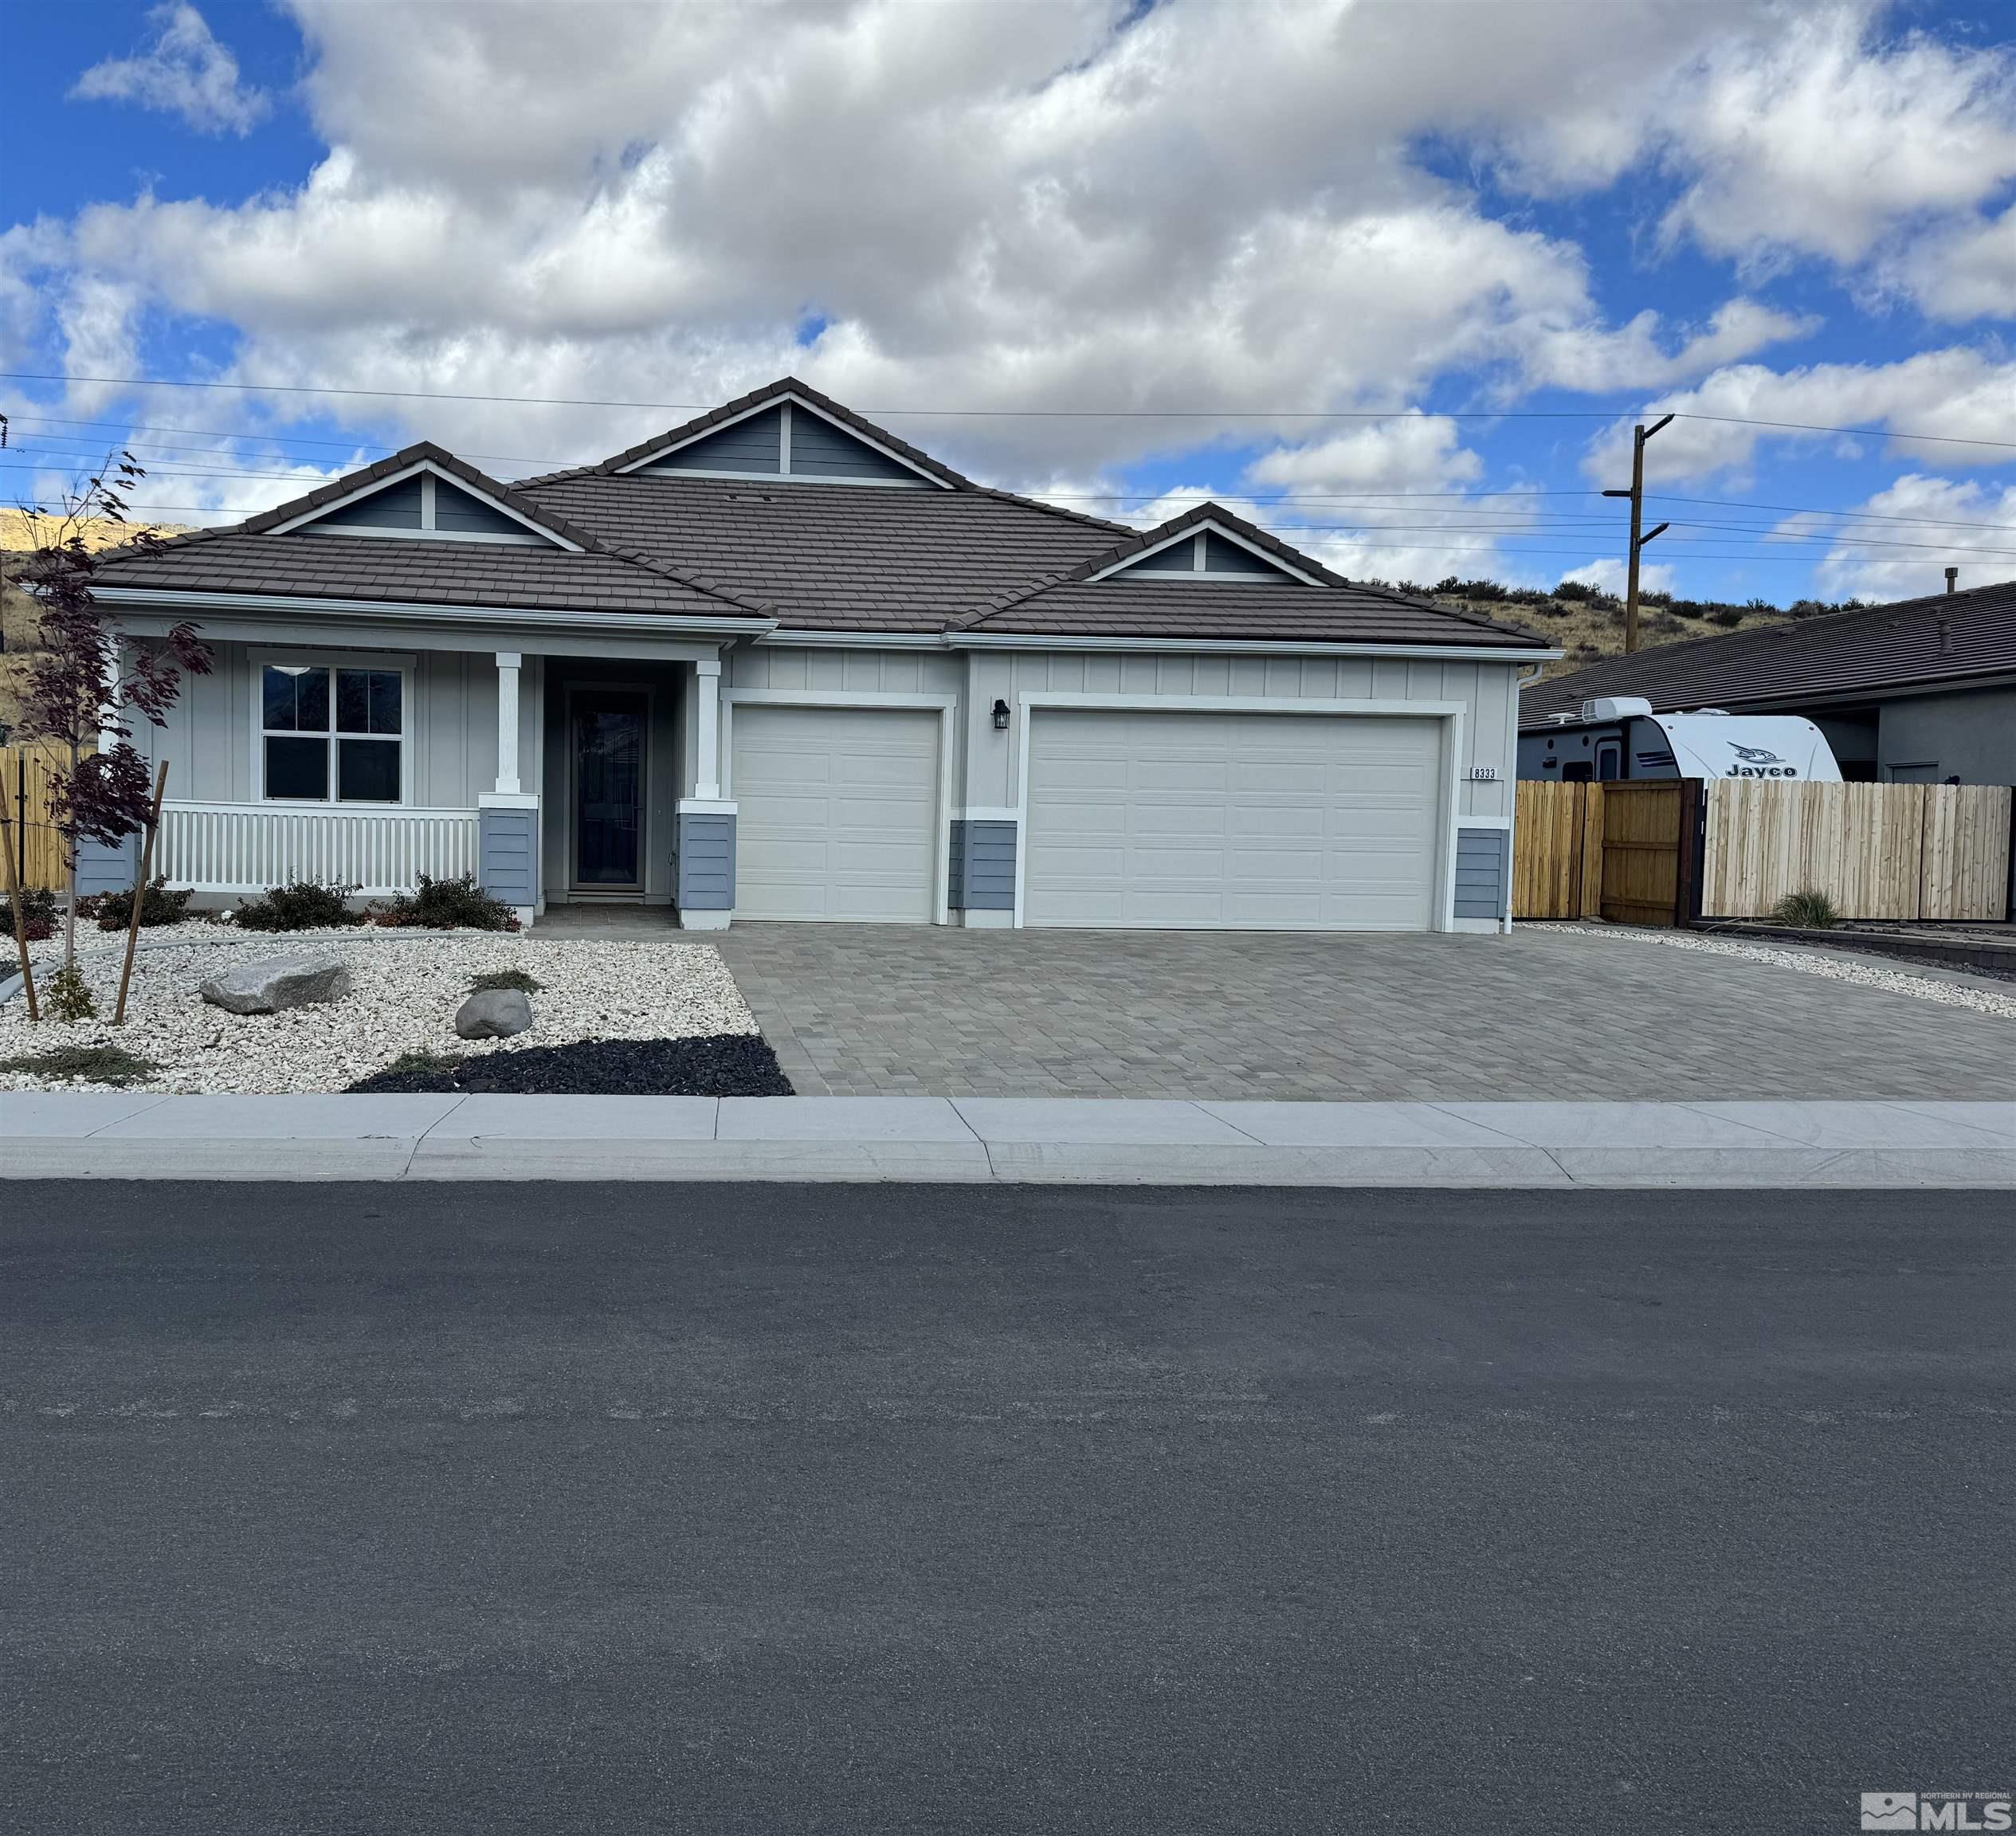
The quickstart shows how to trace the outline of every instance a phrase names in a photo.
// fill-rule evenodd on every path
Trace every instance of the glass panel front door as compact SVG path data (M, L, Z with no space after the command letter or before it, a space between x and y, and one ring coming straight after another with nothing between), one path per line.
M643 696L614 692L579 692L572 697L571 717L575 775L575 885L583 889L641 889L641 822L647 702Z

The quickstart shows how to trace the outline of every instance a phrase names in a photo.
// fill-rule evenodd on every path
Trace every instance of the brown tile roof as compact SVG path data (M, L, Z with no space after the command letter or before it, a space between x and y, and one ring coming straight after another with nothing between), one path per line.
M1971 679L2016 673L2016 580L1655 647L1534 685L1522 694L1520 718L1524 728L1545 725L1551 714L1578 712L1583 699L1614 696L1642 696L1660 712L1706 706L1775 706L1803 700L1834 700L1898 686L1961 685Z
M170 539L153 551L111 551L100 559L96 580L106 586L524 608L600 610L713 617L767 617L767 609L666 559L608 543L516 489L490 477L431 442L422 441L236 525L194 531ZM528 545L314 534L311 529L277 536L270 532L307 512L334 504L424 459L492 496L583 551Z
M596 465L505 485L425 441L238 525L175 538L152 555L132 551L105 559L98 577L109 586L495 606L775 618L786 629L920 634L944 632L1547 648L1533 635L1342 579L1265 531L1210 503L1146 532L976 484L790 378ZM924 467L950 488L892 490L799 480L747 481L618 473L618 468L789 389ZM280 525L426 458L582 549L273 532ZM1307 574L1315 584L1226 579L1199 586L1143 575L1094 583L1089 577L1114 561L1209 519Z
M1354 643L1444 644L1472 646L1550 648L1547 640L1511 626L1411 598L1385 587L1354 583L1253 524L1208 500L1151 530L1139 532L1061 574L978 609L958 622L959 630L980 634L1098 635ZM1131 556L1206 523L1234 532L1317 583L1229 575L1199 579L1143 571L1092 579Z
M657 555L676 558L746 597L772 604L782 623L794 628L935 632L980 603L1111 549L1120 528L978 488L948 491L884 489L796 481L765 481L588 473L528 484L527 494L573 524Z

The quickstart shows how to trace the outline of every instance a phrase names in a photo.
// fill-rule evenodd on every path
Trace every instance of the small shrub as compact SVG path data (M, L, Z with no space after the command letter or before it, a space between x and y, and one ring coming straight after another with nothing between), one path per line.
M530 994L542 991L543 984L527 972L517 968L480 974L473 978L469 987L471 993L490 991L515 991Z
M1830 896L1818 889L1805 889L1786 896L1772 910L1772 919L1780 924L1803 928L1831 928L1841 923L1840 913Z
M465 928L488 931L516 930L520 926L509 906L480 889L471 874L452 880L435 880L422 873L415 894L398 896L378 911L376 922L390 927L445 929Z
M96 1017L97 1009L88 985L80 969L74 963L61 967L41 985L41 1005L57 1020L75 1023Z
M57 898L51 890L38 888L24 888L22 895L27 942L44 940L53 936L57 915ZM11 896L0 893L0 935L12 938L14 927L14 905Z
M141 904L140 922L143 928L177 924L186 919L193 889L167 889L164 876L158 876L145 889ZM95 918L102 931L121 931L130 928L132 913L132 896L130 889L80 898L77 907L80 918Z
M432 1079L451 1076L461 1061L458 1055L422 1050L404 1051L372 1077L378 1078Z
M1744 615L1741 609L1731 606L1718 606L1708 614L1708 621L1719 627L1729 628L1739 625Z
M0 1061L0 1070L49 1078L80 1079L101 1084L124 1085L153 1073L155 1064L113 1044L85 1046L69 1046Z
M355 885L326 885L304 879L270 889L263 899L247 900L237 908L234 922L242 928L264 932L354 926L365 923L363 914L351 911L344 901L358 890Z

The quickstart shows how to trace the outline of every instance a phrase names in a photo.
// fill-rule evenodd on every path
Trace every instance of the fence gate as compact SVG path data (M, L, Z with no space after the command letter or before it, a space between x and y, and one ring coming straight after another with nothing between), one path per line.
M1669 928L1685 924L1693 910L1696 885L1695 840L1700 820L1700 779L1610 783L1604 787L1601 916L1607 921Z
M1599 783L1521 780L1516 785L1512 916L1516 920L1573 920L1598 916L1601 902L1606 786Z

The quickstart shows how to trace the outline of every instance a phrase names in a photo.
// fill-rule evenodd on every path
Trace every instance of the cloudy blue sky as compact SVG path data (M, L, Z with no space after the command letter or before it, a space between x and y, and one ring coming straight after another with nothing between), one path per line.
M1896 596L2016 573L2016 6L1994 5L1397 4L645 5L318 0L5 8L10 80L0 123L1 502L51 498L88 456L127 441L151 469L141 496L165 520L241 516L423 434L507 477L596 457L789 370L987 480L1139 521L1213 494L1361 577L1617 580L1622 509L1593 493L1627 477L1630 417L1680 410L1650 449L1658 583L1697 597Z

